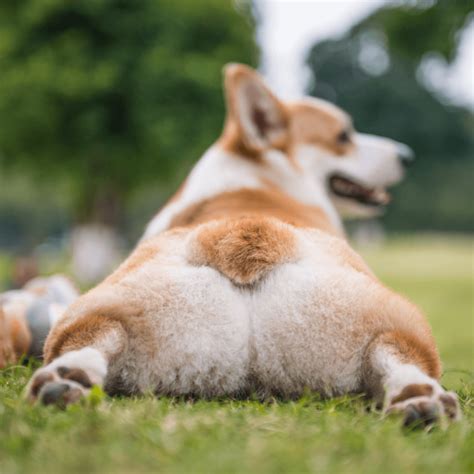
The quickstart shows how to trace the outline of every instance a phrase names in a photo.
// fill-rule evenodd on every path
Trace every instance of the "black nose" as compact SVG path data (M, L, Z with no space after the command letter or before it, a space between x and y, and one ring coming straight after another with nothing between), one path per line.
M406 145L402 144L398 144L398 156L403 166L407 167L411 165L415 159L415 157L414 153L412 149Z

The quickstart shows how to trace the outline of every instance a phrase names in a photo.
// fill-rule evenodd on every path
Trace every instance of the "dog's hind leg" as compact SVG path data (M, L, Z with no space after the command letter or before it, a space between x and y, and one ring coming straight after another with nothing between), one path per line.
M364 382L368 393L383 406L385 413L391 413L398 412L404 415L404 425L426 426L440 420L454 421L460 418L460 411L456 394L452 392L446 392L438 381L441 369L437 350L430 340L403 330L391 330L383 333L376 337L368 347L364 363Z
M84 396L88 394L93 385L104 386L106 380L109 363L115 357L126 349L127 340L125 331L120 322L104 316L86 315L86 316L54 329L48 338L45 348L45 360L47 364L36 372L26 388L26 397L33 402L39 402L46 405L52 404L62 407L75 402Z

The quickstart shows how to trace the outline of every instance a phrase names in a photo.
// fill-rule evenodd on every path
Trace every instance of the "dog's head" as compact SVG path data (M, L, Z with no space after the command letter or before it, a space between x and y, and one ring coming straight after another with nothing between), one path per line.
M343 217L368 217L379 213L389 200L387 188L403 178L403 167L413 158L409 148L390 139L358 133L354 130L350 117L338 107L322 100L310 98L294 102L282 102L267 87L258 73L249 67L232 63L225 68L225 85L228 113L223 135L220 142L227 150L244 157L262 162L264 166L269 166L271 156L281 155L299 172L304 174L325 192Z

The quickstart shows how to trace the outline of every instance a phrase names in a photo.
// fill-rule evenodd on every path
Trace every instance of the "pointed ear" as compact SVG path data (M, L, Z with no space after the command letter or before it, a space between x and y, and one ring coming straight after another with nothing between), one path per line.
M288 131L287 122L288 124L287 114L284 106L265 85L262 78L255 70L240 64L228 64L224 70L224 84L227 100L228 120L234 122L239 131L240 137L247 147L254 151L258 152L271 148L282 148L287 138Z

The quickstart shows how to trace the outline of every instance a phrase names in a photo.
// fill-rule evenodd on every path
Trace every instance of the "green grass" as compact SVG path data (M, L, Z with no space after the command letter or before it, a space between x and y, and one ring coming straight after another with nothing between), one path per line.
M474 469L474 444L473 321L472 241L467 239L405 238L391 241L379 249L362 249L363 254L384 282L408 296L426 311L433 326L445 366L444 384L458 391L464 410L464 420L446 430L436 429L430 432L413 432L402 430L398 418L384 418L360 398L341 398L324 402L311 394L296 402L273 401L265 404L254 401L198 401L194 403L170 399L156 399L151 396L134 399L101 399L100 393L78 406L70 407L66 410L28 406L20 398L23 387L31 373L31 367L12 367L0 373L0 470L1 474L30 472L147 473L152 472L175 473L203 472L220 473L361 473L471 473Z

